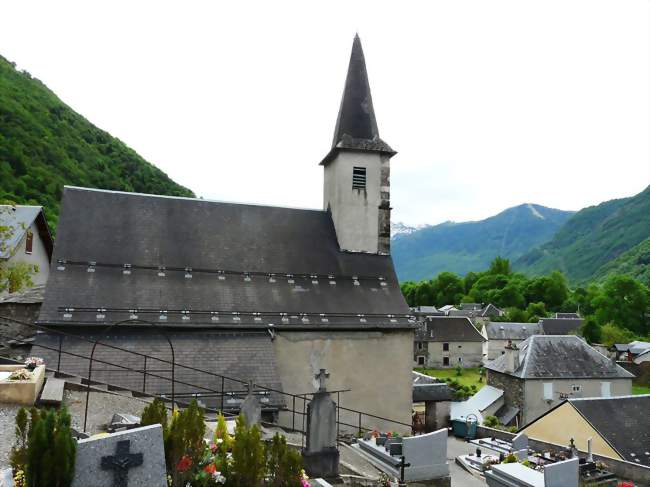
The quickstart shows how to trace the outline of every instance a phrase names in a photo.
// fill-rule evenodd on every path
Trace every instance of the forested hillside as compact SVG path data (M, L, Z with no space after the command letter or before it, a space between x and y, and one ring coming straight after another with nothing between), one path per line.
M600 281L611 275L628 275L644 283L645 285L650 286L650 237L628 250L612 261L599 268L595 276L595 280Z
M596 276L602 276L614 272L615 268L640 278L647 271L642 267L647 266L647 246L634 249L650 236L650 186L634 197L609 201L581 210L569 219L549 242L523 256L514 262L513 267L518 271L531 275L539 275L548 273L554 270L561 270L571 282L578 283L585 282Z
M481 221L457 223L449 222L397 234L391 241L391 252L400 281L427 279L431 278L440 272L449 271L463 275L471 271L487 267L492 259L499 255L514 260L537 246L549 241L560 227L574 213L531 204L523 204L504 211L494 216Z
M17 203L43 205L50 225L54 231L63 184L108 189L180 196L193 196L192 192L174 182L163 172L145 160L119 140L94 125L66 105L41 82L27 73L16 70L13 64L0 56L0 201L7 200Z

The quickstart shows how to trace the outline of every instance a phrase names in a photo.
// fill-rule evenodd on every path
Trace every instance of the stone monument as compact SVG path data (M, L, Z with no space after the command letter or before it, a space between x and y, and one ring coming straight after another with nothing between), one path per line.
M261 404L258 398L254 393L254 384L252 380L249 380L247 385L248 389L246 397L242 403L240 409L240 413L244 416L246 424L249 428L253 425L259 425L261 421Z
M164 447L162 431L162 426L157 424L120 432L101 437L85 439L78 441L76 456L75 473L72 487L167 487Z
M303 459L307 473L313 477L336 478L339 474L339 453L337 445L336 405L326 387L326 380L329 376L325 369L321 369L315 377L319 382L319 388L308 405L307 414L307 426L306 447L303 451Z

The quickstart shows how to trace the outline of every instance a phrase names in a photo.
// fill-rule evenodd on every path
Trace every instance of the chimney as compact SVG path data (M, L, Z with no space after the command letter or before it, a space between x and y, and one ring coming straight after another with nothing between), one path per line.
M519 348L514 344L509 339L505 349L506 363L506 367L505 371L508 373L514 373L518 369L519 365Z

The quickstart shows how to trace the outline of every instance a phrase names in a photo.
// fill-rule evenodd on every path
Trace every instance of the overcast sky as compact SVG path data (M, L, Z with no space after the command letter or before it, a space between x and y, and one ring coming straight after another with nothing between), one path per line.
M392 159L391 196L394 220L412 224L481 219L525 201L573 211L609 199L636 194L650 183L649 0L431 1L422 2L274 1L43 1L20 0L0 3L0 53L40 79L76 111L123 141L197 195L211 199L314 208L322 207L322 168L317 164L329 149L354 33L358 31L363 42L380 134L399 154Z

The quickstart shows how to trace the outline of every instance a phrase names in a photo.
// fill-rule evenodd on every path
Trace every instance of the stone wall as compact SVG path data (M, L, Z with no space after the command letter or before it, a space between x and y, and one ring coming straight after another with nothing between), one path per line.
M521 379L487 369L486 372L487 374L486 383L504 391L504 401L506 405L519 408L521 412L518 416L519 420L519 425L521 425L522 412L524 411L525 403L525 382Z

